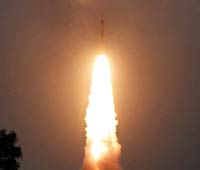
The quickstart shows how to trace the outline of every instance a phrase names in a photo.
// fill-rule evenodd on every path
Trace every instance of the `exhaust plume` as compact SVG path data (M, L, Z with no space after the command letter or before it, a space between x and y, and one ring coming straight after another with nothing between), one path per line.
M116 133L116 127L118 123L116 119L116 114L114 108L114 102L112 88L111 78L110 71L109 62L107 58L103 53L97 57L94 68L92 79L91 87L91 91L89 97L89 104L86 111L86 115L85 119L86 123L86 137L85 156L83 161L83 165L82 170L120 170L119 160L120 152L121 147L118 141Z

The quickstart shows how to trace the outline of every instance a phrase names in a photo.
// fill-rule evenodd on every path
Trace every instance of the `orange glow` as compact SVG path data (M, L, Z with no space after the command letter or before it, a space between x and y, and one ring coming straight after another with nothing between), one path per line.
M92 79L91 90L89 97L89 104L86 111L86 115L85 119L87 127L86 128L86 138L85 159L90 161L90 166L94 166L93 170L100 170L97 164L104 160L110 156L115 156L118 163L118 156L120 152L120 146L117 139L116 132L116 128L117 124L116 115L114 108L113 95L111 79L109 62L107 58L103 53L97 57L94 67Z

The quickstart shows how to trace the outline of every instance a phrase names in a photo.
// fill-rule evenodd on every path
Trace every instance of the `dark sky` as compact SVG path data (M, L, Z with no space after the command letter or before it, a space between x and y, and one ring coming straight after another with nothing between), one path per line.
M121 166L125 170L200 170L200 164L200 21L200 0L56 0L0 0L0 128L12 129L16 131L19 138L19 142L23 149L23 155L22 170L49 170L53 169L68 170L77 170L81 168L85 135L84 128L84 121L85 111L88 101L92 65L99 48L99 19L104 15L106 26L106 51L112 64L112 71L116 110L118 114L119 123L118 130L119 139L122 146Z

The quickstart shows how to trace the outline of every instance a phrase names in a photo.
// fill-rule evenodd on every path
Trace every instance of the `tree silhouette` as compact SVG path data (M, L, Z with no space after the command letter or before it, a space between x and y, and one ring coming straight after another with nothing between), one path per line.
M13 131L8 132L10 133L6 133L6 130L2 129L4 130L0 130L0 170L17 170L21 167L20 166L19 162L22 157L22 152L20 147L18 146L17 145L17 136L15 132Z

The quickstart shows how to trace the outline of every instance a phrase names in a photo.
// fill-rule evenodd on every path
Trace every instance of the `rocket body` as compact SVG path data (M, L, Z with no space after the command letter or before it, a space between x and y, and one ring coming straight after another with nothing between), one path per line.
M101 25L101 35L100 33L102 40L104 37L104 19L101 19L100 23Z
M104 23L105 25L104 19L101 19L100 22L101 25L99 26L101 27L100 30L101 46L100 44L100 53L104 53L104 38L105 32Z

